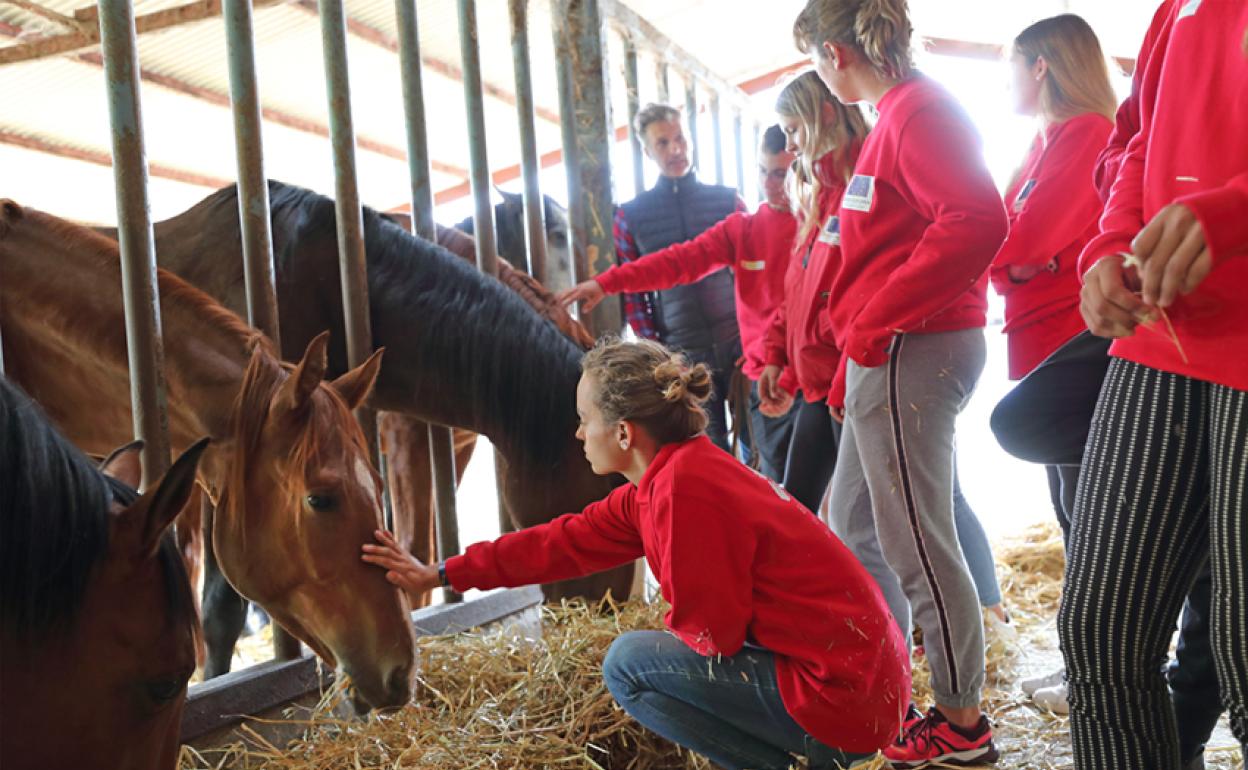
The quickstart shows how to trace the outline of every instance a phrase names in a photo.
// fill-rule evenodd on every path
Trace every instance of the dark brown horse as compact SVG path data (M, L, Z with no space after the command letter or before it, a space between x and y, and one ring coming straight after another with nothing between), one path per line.
M201 481L218 508L212 535L217 559L228 580L331 664L350 674L364 705L397 706L407 701L414 667L414 641L404 598L373 569L359 563L358 550L381 524L380 481L372 469L363 436L350 411L367 397L380 366L380 352L335 380L325 381L327 332L311 337L297 367L285 366L272 354L270 342L204 293L162 269L157 276L161 299L171 444L180 449L205 433L217 439L202 463ZM0 205L0 308L7 373L38 400L67 435L86 451L102 452L132 436L123 302L117 244L84 228L4 200Z
M98 768L102 770L174 770L179 750L179 730L187 683L195 667L194 640L198 632L189 582L168 529L191 491L205 442L194 444L142 498L133 489L140 471L134 446L111 457L104 468L122 479L108 478L54 430L36 405L6 380L0 377L0 683L0 768Z

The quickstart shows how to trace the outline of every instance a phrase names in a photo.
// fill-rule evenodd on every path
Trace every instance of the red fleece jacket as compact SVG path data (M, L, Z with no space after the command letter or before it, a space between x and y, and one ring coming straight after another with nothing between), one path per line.
M1130 142L1100 224L1100 232L1082 253L1080 275L1102 258L1130 252L1132 239L1163 208L1173 202L1187 206L1201 223L1214 267L1194 293L1181 297L1166 311L1184 353L1173 342L1163 322L1137 329L1133 336L1114 342L1110 354L1161 370L1248 391L1248 138L1248 56L1242 48L1248 22L1248 4L1226 0L1175 2L1159 33L1141 80L1141 130Z
M764 366L764 337L768 323L783 298L783 284L796 230L795 218L788 212L774 209L764 202L753 214L742 212L732 214L694 239L656 251L626 264L610 268L595 279L607 294L653 291L693 282L725 266L731 267L734 272L737 316L745 362L743 371L752 380L757 380Z
M789 714L809 733L826 744L852 752L874 752L895 740L911 694L907 647L873 579L828 528L780 488L701 437L662 447L638 485L626 484L582 511L472 547L446 562L446 572L456 590L547 582L595 572L645 557L671 607L664 620L668 628L691 649L704 656L736 655L747 641L774 652L781 697Z
M1059 347L1086 327L1078 309L1080 288L1078 261L1082 249L1095 234L1103 205L1093 180L1093 169L1114 125L1103 115L1087 113L1061 123L1051 124L1035 139L1021 171L1004 198L1011 222L1008 236L995 257L990 274L994 289L1005 298L1005 331L1008 335L1009 378L1020 379ZM1042 271L1026 281L1016 283L1008 276L1009 267L1043 267Z
M819 222L790 261L786 278L784 299L772 320L766 336L766 363L782 367L786 374L793 373L806 401L823 400L834 406L843 407L843 389L838 393L831 391L841 360L841 353L824 319L831 294L831 283L840 264L840 243L839 206L846 184L840 170L852 167L860 147L855 146L845 151L828 153L816 162L815 171L821 182L818 205Z
M965 111L944 88L921 74L890 89L878 103L879 119L865 142L839 209L842 238L842 264L832 284L828 313L831 329L844 354L862 366L873 367L885 364L893 337L900 333L937 333L985 326L987 268L1006 235L1007 221L1002 201L985 166L978 135Z

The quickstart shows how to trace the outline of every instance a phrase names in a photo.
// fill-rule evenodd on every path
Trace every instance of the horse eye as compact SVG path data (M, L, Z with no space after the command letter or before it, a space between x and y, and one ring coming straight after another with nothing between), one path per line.
M333 510L335 506L335 501L332 496L320 494L310 494L305 498L308 506L314 511L325 512Z
M150 681L145 686L148 696L156 703L166 703L173 700L179 696L185 687L188 677L171 677Z

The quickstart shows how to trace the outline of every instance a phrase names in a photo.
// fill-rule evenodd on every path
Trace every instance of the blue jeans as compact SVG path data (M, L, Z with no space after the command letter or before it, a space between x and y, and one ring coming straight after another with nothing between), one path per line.
M811 768L847 767L866 756L850 754L828 746L807 734L789 715L782 702L776 678L774 654L760 648L748 647L732 657L706 658L693 651L673 635L659 631L626 632L613 642L604 661L604 677L607 687L626 712L651 731L704 756L723 768L763 770L774 768L784 770L795 763L795 755L806 757Z

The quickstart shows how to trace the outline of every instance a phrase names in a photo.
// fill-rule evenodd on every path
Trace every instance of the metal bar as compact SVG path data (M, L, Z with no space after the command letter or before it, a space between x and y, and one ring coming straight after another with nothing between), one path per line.
M631 128L632 121L640 108L638 57L636 45L630 36L625 36L625 75L627 94L627 119L632 159L635 194L639 194L645 190L644 158L640 139Z
M724 181L724 166L722 132L720 116L720 100L718 92L712 91L710 98L710 109L712 124L712 143L714 159L715 183L722 185Z
M475 205L474 214L474 234L478 269L490 275L497 275L497 256L486 143L485 121L478 41L475 0L458 0L459 28L470 155L470 182Z
M428 434L433 476L434 504L437 512L435 523L437 546L437 559L441 562L461 552L456 511L456 472L452 433L449 428L431 425ZM462 602L462 596L451 587L443 588L443 598L446 603Z
M269 199L264 163L260 106L255 57L251 0L224 0L223 9L229 59L230 94L233 112L237 162L239 214L245 264L245 286L249 324L267 335L280 351L280 333L273 261Z
M697 81L691 74L686 81L686 109L688 134L688 139L691 149L691 156L694 169L700 172L700 146L697 122L698 113L697 94Z
M739 194L742 198L746 187L745 174L747 151L743 144L743 120L741 112L735 111L733 115L733 128L736 168L736 186Z
M666 60L660 59L656 61L656 81L658 90L657 101L664 104L669 103L671 98L670 81L670 68Z
M415 234L430 242L436 242L436 226L433 216L433 204L427 135L417 9L415 0L395 0L397 26L411 191L412 225ZM457 518L455 461L451 428L430 424L427 433L430 451L431 477L434 487L435 528L438 540L438 559L444 559L459 552ZM444 600L448 602L460 601L460 597L454 591L444 591Z
M540 171L535 128L535 107L532 84L528 35L527 0L509 0L511 21L513 66L515 77L518 122L520 135L525 225L529 274L540 282L546 282L547 247L545 234L544 203L540 187Z
M319 0L320 17L331 140L334 161L336 225L348 366L354 367L362 363L372 352L366 256L355 159L355 143L347 59L344 0ZM377 457L377 435L375 414L370 409L361 408L356 411L375 461Z
M760 122L753 121L753 144L754 152L757 153L762 141L762 128ZM755 201L761 204L763 197L763 191L758 181L757 175L752 188L755 190Z
M168 467L170 460L166 390L163 372L163 351L154 241L147 190L147 170L142 125L134 16L130 0L99 0L100 37L105 55L106 84L108 89L121 270L124 297L133 422L136 436L145 442L141 455L144 486L153 483Z
M554 0L552 11L561 113L563 117L562 138L568 185L570 231L572 236L574 277L578 282L602 273L613 265L615 252L612 234L613 213L610 156L613 137L608 120L603 32L598 0ZM597 336L617 331L623 326L619 302L602 302L588 319L590 330Z

